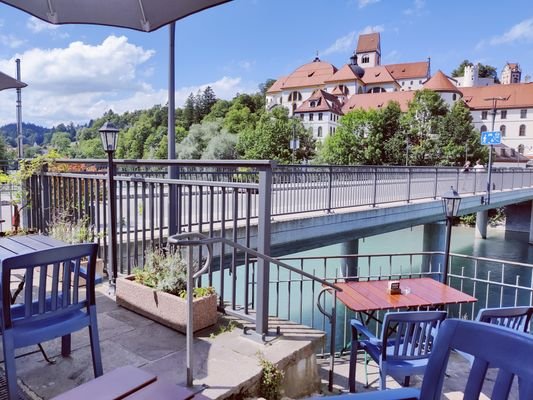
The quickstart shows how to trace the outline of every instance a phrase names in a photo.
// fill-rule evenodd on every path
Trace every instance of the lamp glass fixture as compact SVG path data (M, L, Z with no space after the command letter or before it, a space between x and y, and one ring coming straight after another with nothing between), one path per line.
M446 216L448 218L454 217L458 215L459 208L461 200L461 198L457 192L452 188L447 192L442 195L443 209Z
M118 136L119 130L110 123L106 122L99 130L100 135L104 151L109 152L113 152L117 149Z

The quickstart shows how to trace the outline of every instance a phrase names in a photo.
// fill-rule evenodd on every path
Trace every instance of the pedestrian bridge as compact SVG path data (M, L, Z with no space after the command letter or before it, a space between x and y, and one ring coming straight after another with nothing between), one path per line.
M487 200L488 171L476 170L465 172L453 167L318 166L279 166L273 161L221 161L115 160L116 174L112 177L116 190L110 197L107 188L106 163L101 160L59 160L59 164L76 167L70 170L63 165L60 172L48 171L33 176L28 184L32 206L25 208L26 225L45 231L59 210L67 210L74 220L84 219L97 238L104 238L110 224L116 224L122 268L129 270L141 257L149 243L164 243L169 234L180 232L199 232L213 236L223 236L248 246L262 249L263 253L277 255L335 243L350 238L364 237L417 225L444 220L440 196L452 187L463 197L459 214L466 214L533 200L533 171L525 168L496 168L492 170L490 205ZM107 215L108 198L116 202L116 215Z

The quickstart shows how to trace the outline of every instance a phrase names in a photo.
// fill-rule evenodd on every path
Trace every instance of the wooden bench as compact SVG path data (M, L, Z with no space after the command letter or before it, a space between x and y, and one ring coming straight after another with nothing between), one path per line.
M208 399L200 394L196 395L191 389L166 382L158 381L156 376L144 370L131 366L126 366L118 368L99 377L70 390L54 398L53 400L118 400L122 399L131 400L150 400L154 399L163 400L187 400L191 399L202 400Z

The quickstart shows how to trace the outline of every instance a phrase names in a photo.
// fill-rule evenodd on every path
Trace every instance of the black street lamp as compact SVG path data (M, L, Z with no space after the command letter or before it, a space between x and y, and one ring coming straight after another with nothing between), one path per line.
M108 156L107 190L108 194L108 263L109 291L111 295L115 293L117 270L117 257L116 253L117 249L116 208L116 195L114 177L115 173L113 161L113 155L116 150L119 130L110 122L106 122L99 130L104 150Z
M457 216L461 199L459 195L452 186L449 191L442 195L442 200L443 210L446 217L446 232L445 255L443 271L442 278L442 282L446 284L447 280L450 254L451 232L452 228L453 218Z

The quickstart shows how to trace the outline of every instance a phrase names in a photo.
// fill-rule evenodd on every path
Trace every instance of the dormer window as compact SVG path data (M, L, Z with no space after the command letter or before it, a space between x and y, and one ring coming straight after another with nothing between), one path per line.
M316 107L316 102L315 101L311 101L310 103L310 107Z

